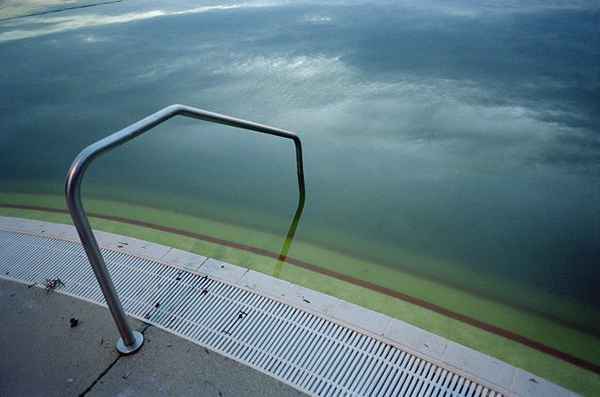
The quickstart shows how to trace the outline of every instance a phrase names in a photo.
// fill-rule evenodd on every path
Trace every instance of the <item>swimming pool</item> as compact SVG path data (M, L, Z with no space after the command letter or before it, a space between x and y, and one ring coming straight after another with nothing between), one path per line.
M84 190L101 227L143 234L151 240L168 239L172 245L189 244L233 263L248 262L261 270L349 299L460 340L471 331L467 344L515 361L509 347L485 336L490 331L467 322L466 331L453 325L471 319L544 344L597 367L600 360L597 286L600 230L598 147L598 32L594 30L597 6L587 2L550 7L534 0L516 8L459 2L438 4L334 2L197 4L132 1L0 22L1 102L0 169L2 213L69 219L48 209L64 208L62 192L66 169L80 148L168 104L180 102L296 131L304 141L307 203L286 263L267 255L279 253L296 204L295 164L290 143L176 119L100 160L93 168ZM598 374L588 368L561 383L598 385ZM139 221L176 230L143 229L128 221ZM188 234L216 237L220 242L204 241Z

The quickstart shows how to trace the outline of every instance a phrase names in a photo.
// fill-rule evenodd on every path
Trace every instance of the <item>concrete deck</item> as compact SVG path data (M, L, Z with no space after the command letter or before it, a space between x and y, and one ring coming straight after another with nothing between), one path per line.
M3 325L0 330L0 396L162 396L166 395L189 396L299 396L303 394L271 377L195 344L133 319L132 324L144 333L146 346L137 354L130 356L119 356L113 347L117 337L113 322L105 308L57 293L0 279L0 311ZM70 318L79 319L78 326L71 328Z

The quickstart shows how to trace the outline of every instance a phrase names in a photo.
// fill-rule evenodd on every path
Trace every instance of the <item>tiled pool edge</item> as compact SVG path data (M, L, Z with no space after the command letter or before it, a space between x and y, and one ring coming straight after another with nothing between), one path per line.
M96 232L100 247L152 260L196 273L201 272L223 282L267 296L289 305L303 309L364 333L442 366L473 380L487 385L505 394L525 396L574 395L561 387L503 362L403 322L324 294L244 268L165 246L136 239L103 232ZM56 239L80 242L73 226L7 217L0 217L0 229Z

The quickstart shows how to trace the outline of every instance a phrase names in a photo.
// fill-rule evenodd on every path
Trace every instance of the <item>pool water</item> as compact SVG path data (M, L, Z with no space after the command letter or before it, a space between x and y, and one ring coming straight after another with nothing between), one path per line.
M365 3L358 1L310 2L193 2L129 1L0 21L0 197L3 203L63 206L61 196L67 167L84 146L171 103L181 103L295 131L303 141L307 189L306 204L287 256L419 298L473 316L482 316L488 302L557 325L568 341L572 329L595 343L600 335L600 295L596 291L600 278L600 111L600 39L597 1L546 2L530 0L523 2L450 1ZM87 200L98 200L97 210L142 220L155 209L172 215L155 216L152 222L205 233L279 254L297 205L294 147L289 141L192 120L174 119L97 161L84 185ZM509 315L491 315L485 320L521 334L544 334ZM600 350L589 347L571 351L599 366ZM206 220L182 226L180 216ZM267 271L283 277L285 262ZM466 294L449 299L444 288ZM147 210L126 212L131 204ZM228 227L199 230L217 223ZM556 341L564 351L570 342Z

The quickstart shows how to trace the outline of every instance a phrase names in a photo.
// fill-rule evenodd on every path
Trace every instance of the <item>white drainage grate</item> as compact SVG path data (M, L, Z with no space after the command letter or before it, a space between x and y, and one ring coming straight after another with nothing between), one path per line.
M103 254L126 312L130 315L185 337L200 345L210 348L267 373L308 393L323 396L500 396L500 394L468 379L376 339L313 314L246 290L203 276L181 270L153 261L109 250L103 250ZM99 303L104 302L99 288L81 245L77 243L9 232L0 231L0 276L28 283L43 283L47 279L60 278L63 283L59 288L61 292Z

